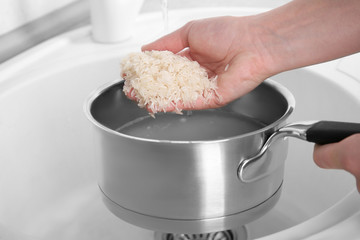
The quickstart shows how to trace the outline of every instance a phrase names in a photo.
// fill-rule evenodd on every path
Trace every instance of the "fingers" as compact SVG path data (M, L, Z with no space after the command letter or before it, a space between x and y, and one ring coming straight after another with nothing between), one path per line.
M351 136L338 143L329 144L325 145L316 145L314 151L314 160L317 165L322 168L331 169L343 169L349 172L355 176L357 182L357 186L360 193L360 134L355 134Z
M188 36L189 30L193 22L189 22L181 28L151 43L142 46L142 51L158 50L161 51L166 50L170 51L174 53L178 53L179 52L185 48L189 47Z
M126 92L126 96L131 100L136 101L137 99L135 95L133 87L132 89L131 87L130 91Z

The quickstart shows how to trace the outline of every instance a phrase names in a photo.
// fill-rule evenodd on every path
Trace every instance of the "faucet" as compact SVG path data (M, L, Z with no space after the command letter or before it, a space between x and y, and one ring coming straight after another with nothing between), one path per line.
M91 26L92 24L92 36L94 41L102 43L115 43L124 41L130 38L131 36L135 21L144 0L90 0Z

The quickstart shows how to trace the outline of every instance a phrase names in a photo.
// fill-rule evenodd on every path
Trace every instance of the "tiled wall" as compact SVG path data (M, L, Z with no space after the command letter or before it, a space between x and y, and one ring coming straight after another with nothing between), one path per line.
M65 5L75 0L0 0L0 35L4 34L28 22L44 15Z

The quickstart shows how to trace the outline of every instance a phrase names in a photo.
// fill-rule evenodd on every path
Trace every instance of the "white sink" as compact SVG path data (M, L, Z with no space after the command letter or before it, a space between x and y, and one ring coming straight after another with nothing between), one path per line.
M159 36L162 28L160 13L139 16L132 41L113 45L93 44L89 36L89 28L83 28L51 40L17 57L0 67L1 74L0 79L0 239L108 239L129 239L138 240L153 239L154 233L128 224L113 216L103 205L97 185L96 160L92 135L92 127L83 114L83 103L92 91L107 82L119 78L119 60L130 51L139 51L140 45ZM351 218L359 223L360 206L352 203L359 201L354 179L350 174L337 170L321 170L312 162L312 144L291 139L284 180L284 188L279 203L266 216L247 226L249 238L280 239L291 239L310 238L315 234L325 234L327 229ZM317 66L290 71L273 77L291 90L297 100L296 110L289 121L322 119L327 120L360 121L358 110L360 106L360 82L337 70L337 61ZM170 27L174 29L191 19L219 15L241 15L255 13L254 9L199 9L170 12Z

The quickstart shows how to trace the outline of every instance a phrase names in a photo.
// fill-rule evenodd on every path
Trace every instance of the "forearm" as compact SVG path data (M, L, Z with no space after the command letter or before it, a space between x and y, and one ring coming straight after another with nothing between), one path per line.
M264 36L264 39L258 39L267 51L269 70L273 74L287 70L327 61L351 54L360 51L360 0L295 0L281 7L265 13L255 16L256 20L257 26L261 33L259 37Z
M217 76L217 94L222 98L214 98L211 103L199 102L194 109L212 108L222 106L249 92L259 85L264 79L281 72L334 59L360 51L360 0L295 0L279 8L257 15L242 17L221 17L198 20L190 22L179 29L147 45L143 46L142 50L167 50L184 55L197 62L207 70L210 75Z

